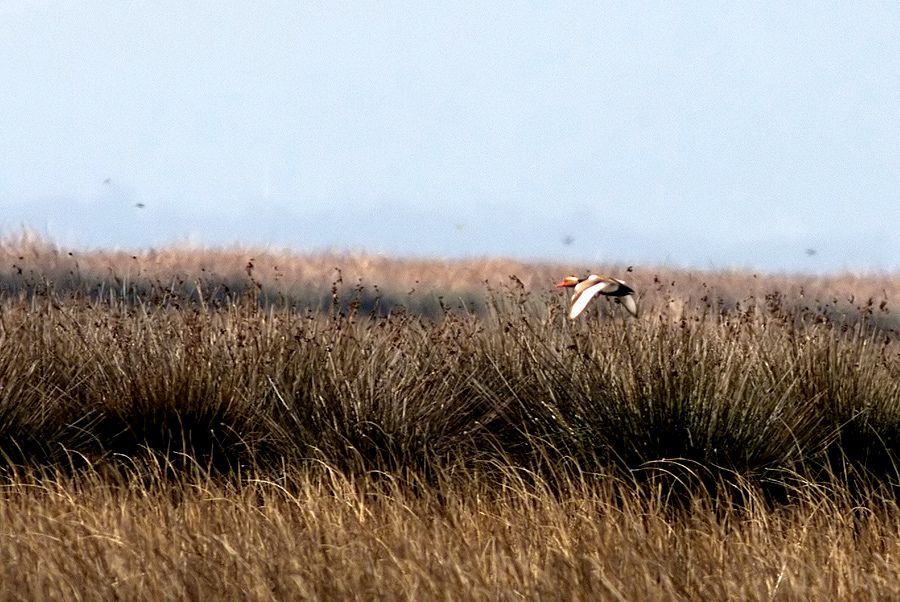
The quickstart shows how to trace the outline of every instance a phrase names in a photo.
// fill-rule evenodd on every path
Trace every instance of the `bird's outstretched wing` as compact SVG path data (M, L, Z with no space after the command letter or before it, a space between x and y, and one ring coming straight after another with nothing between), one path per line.
M638 313L638 309L634 297L630 294L620 297L622 303L628 312L637 317Z
M611 285L606 281L601 281L581 291L572 296L572 304L569 313L569 318L574 319L584 311L591 299Z

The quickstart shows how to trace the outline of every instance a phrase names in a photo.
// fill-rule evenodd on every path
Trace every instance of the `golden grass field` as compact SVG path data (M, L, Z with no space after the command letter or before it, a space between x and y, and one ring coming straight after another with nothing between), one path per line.
M337 254L299 255L274 250L173 248L139 252L70 251L33 237L0 240L0 600L193 599L308 600L831 600L900 599L900 331L897 275L777 276L739 272L693 272L660 267L538 265L499 260L438 262ZM564 317L566 294L552 288L561 275L593 270L624 278L638 291L641 315L633 320L608 299L600 299L573 323Z

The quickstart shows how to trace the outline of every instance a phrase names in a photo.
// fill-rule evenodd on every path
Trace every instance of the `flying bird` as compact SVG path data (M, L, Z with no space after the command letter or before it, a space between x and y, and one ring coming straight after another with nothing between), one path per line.
M569 312L569 318L574 319L584 311L590 301L598 294L617 298L629 313L636 317L638 312L636 302L633 296L634 290L622 281L615 278L592 274L583 279L576 276L567 276L555 286L560 287L574 287L574 293L571 298L571 304Z

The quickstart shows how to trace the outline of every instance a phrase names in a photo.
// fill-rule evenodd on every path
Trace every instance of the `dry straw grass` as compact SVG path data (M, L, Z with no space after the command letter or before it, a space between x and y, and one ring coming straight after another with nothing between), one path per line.
M0 247L0 449L2 460L0 599L887 599L899 597L900 371L895 277L814 279L636 269L629 277L641 293L642 318L626 321L620 308L601 299L583 321L566 322L563 297L548 286L564 269L489 261L440 264L338 256L305 257L236 250L72 254L39 240L16 239Z
M673 519L657 492L608 483L590 486L577 481L563 491L522 478L509 468L502 476L479 480L475 473L464 484L440 484L413 495L404 484L383 484L374 490L369 481L337 475L312 479L308 473L286 473L279 482L250 480L226 486L210 480L148 481L146 467L139 476L117 481L91 473L73 480L31 475L2 490L0 513L4 534L0 541L0 598L31 600L74 599L433 600L773 600L888 600L900 596L900 515L896 503L874 498L862 507L833 490L811 487L796 491L798 502L772 512L756 497L739 509L703 498L694 499L687 512Z

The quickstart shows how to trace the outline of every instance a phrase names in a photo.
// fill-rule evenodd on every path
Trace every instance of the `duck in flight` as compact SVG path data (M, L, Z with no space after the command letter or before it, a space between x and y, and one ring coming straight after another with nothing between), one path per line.
M618 279L600 275L592 274L584 278L580 278L576 276L566 276L556 287L574 287L569 313L569 318L574 319L584 311L590 301L598 294L617 298L631 315L636 317L638 312L636 302L633 296L634 290L622 281Z

